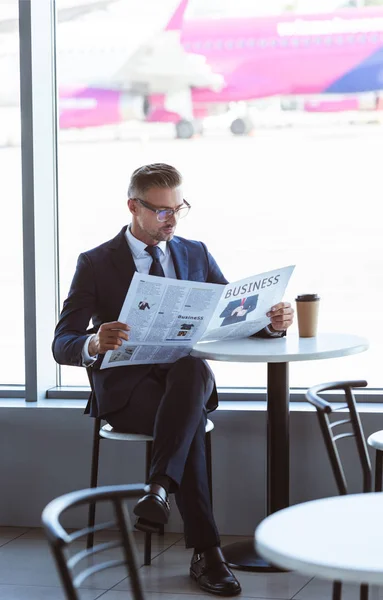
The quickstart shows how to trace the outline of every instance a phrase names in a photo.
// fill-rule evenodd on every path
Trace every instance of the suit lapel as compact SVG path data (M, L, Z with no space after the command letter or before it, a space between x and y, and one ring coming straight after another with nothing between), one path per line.
M188 265L188 255L186 247L176 238L173 238L169 243L169 247L173 261L177 278L183 280L187 280L189 272Z
M126 227L124 227L120 233L113 239L110 245L112 262L119 274L119 280L126 292L129 287L133 276L136 270L134 260L127 242L125 236Z
M132 277L136 271L136 266L125 236L126 226L121 231L110 243L109 247L111 251L111 259L115 268L119 274L119 280L126 290L127 290L131 282ZM179 239L175 238L169 242L169 246L177 278L181 280L187 280L189 275L188 260L188 253L186 248Z

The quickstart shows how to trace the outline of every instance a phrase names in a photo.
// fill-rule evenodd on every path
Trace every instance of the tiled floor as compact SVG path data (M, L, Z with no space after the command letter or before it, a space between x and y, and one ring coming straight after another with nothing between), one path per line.
M43 534L42 530L5 527L0 527L0 600L64 600L56 570ZM181 535L165 534L164 538L153 536L153 562L151 567L142 566L140 570L146 594L147 600L198 600L203 598L212 600L213 596L203 594L188 575L191 552L184 549ZM235 571L242 586L241 600L253 598L261 600L318 600L331 599L331 583L298 575L294 573L274 573L266 574ZM130 600L129 583L123 568L116 568L104 572L88 580L81 592L81 599L86 600ZM345 585L342 600L359 600L359 586ZM137 533L136 538L140 564L143 564L143 537ZM383 600L383 588L371 588L370 600ZM240 538L223 536L223 545ZM102 539L112 539L116 535L112 533L104 535Z

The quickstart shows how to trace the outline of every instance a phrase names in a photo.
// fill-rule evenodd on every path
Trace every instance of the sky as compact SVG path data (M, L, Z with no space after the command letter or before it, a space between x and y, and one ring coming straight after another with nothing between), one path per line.
M294 2L298 12L324 12L333 10L342 4L342 0L289 0L254 0L210 0L190 0L190 11L201 13L218 10L228 14L241 13L250 11L254 14L278 14L286 4ZM132 14L132 10L152 19L159 18L165 18L176 8L180 0L126 0L118 0L111 5L110 12L123 15ZM17 17L18 0L0 0L0 20ZM94 0L57 0L58 9L90 3ZM38 0L42 2L49 2L49 0Z
M113 42L118 45L123 44L125 48L134 48L157 33L165 28L171 16L179 5L180 0L112 0L106 11L96 10L73 20L59 23L58 32L58 47L72 46L76 48L89 47L89 39L103 37L106 44L110 44L110 36L105 35L105 28L113 32ZM190 18L223 16L222 17L248 16L272 14L280 14L286 5L294 3L298 12L306 13L332 11L346 0L189 0L189 4L185 17ZM10 35L0 35L0 55L17 51L18 45L18 30L16 25L15 31ZM0 19L16 19L18 14L18 0L0 0ZM74 6L92 4L93 0L56 0L58 10ZM42 3L48 3L52 0L36 0ZM126 25L127 21L130 26L128 32Z

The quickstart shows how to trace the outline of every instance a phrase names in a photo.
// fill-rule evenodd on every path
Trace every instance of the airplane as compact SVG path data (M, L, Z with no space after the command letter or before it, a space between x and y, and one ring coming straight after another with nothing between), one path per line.
M110 4L117 4L116 0L82 0L82 5L66 7L59 12L57 19L70 27L61 26L62 31L57 40L57 63L59 79L59 124L61 129L91 127L117 123L131 119L145 120L150 95L164 95L167 110L176 110L180 121L194 118L190 92L191 88L220 89L224 82L222 76L213 72L202 55L185 51L180 43L180 27L188 0L182 0L177 6L166 27L153 35L144 43L138 38L132 26L128 36L126 20L107 19L108 15L104 14L102 20L93 21L90 28L91 38L83 35L84 22L77 18L99 9L107 9ZM0 80L12 81L13 85L3 85L0 90L0 106L7 107L18 105L18 83L13 73L18 72L17 39L4 36L0 39ZM15 26L16 18L0 21L0 28L9 33Z
M383 89L383 8L356 8L309 15L289 14L266 17L245 17L226 19L216 14L211 18L184 19L181 35L181 42L185 50L203 54L214 72L222 74L226 85L219 91L204 89L192 90L193 107L207 115L216 106L233 102L254 100L274 96L290 96L319 94L332 95L353 95L366 92L375 92ZM232 134L244 134L251 130L249 117L237 118L231 125Z
M355 106L358 94L383 90L383 8L364 8L342 9L333 12L303 15L287 13L278 16L225 18L220 14L214 13L212 18L205 16L190 19L186 13L189 0L182 0L167 29L180 31L180 43L185 51L204 57L212 72L223 77L224 85L213 89L201 86L185 89L183 96L179 95L179 105L186 105L190 109L181 111L166 93L149 94L145 99L144 115L149 122L170 122L175 125L177 137L190 138L195 132L198 121L220 109L226 109L232 103L250 103L255 100L274 96L327 95L334 98L333 102L322 102L322 106L336 106L335 97L345 94L351 100L338 103L339 108ZM129 114L127 100L122 93L115 90L109 107L100 113L100 123L106 122L107 116L115 122L126 119ZM233 134L242 135L250 132L253 124L246 110L244 115L235 118L230 127ZM74 115L61 116L63 124L69 126ZM320 104L307 102L307 110L319 110ZM80 94L89 100L90 91L85 89ZM98 90L98 98L106 93ZM84 126L88 117L84 116Z
M221 15L187 18L188 0L182 0L172 16L165 30L129 57L111 76L101 69L116 64L116 57L102 47L103 61L98 61L92 50L93 73L83 67L76 52L72 52L71 68L62 69L73 78L77 68L83 78L85 72L93 84L60 81L60 124L61 128L90 127L123 122L128 119L144 119L150 122L174 122L177 137L190 138L195 133L198 120L221 109L225 109L232 103L250 103L256 99L274 96L333 94L354 94L383 90L383 8L342 9L334 12L305 15L287 13L278 16L225 18ZM245 114L232 122L230 128L233 134L244 135L253 128L249 115ZM60 51L57 59L62 60L65 53ZM102 43L105 44L105 29ZM109 76L109 85L104 84Z

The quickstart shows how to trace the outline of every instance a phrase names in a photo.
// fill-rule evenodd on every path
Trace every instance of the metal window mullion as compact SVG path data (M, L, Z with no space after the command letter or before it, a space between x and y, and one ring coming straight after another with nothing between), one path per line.
M20 72L21 133L24 274L25 371L26 391L26 401L35 401L45 397L46 389L55 385L57 380L57 371L50 348L57 311L57 128L55 57L54 49L55 33L54 19L55 11L55 0L19 0Z

